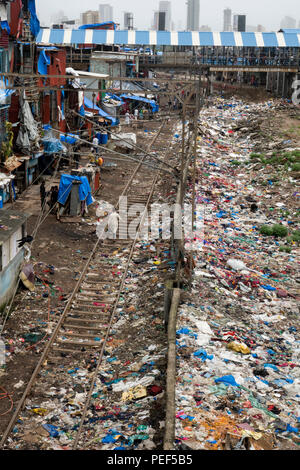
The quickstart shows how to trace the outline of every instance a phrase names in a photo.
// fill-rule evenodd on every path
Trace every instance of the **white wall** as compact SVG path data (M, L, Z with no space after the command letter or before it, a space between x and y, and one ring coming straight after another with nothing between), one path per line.
M22 239L22 227L18 227L20 228L11 236L11 238L4 242L2 246L2 269L4 269L12 260L19 252L22 249L18 247L18 242L16 241Z

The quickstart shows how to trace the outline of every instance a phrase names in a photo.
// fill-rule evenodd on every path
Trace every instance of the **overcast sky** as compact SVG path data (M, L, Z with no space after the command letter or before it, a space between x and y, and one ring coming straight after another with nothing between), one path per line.
M291 16L297 20L297 26L300 19L300 0L212 0L208 1L200 0L200 25L209 25L213 31L221 31L223 26L223 12L224 8L228 7L232 9L234 13L247 15L247 24L255 26L261 24L268 30L279 30L281 20L285 16ZM80 17L80 13L87 10L98 10L99 3L110 3L114 8L114 21L120 23L122 30L123 26L123 14L125 10L130 11L134 13L134 26L139 29L148 29L151 25L154 11L158 9L159 0L126 0L125 2L121 0L106 0L102 1L96 0L36 0L37 10L41 23L48 26L52 16L62 9L69 19L75 19ZM172 19L177 30L180 20L182 30L186 27L186 0L172 0Z

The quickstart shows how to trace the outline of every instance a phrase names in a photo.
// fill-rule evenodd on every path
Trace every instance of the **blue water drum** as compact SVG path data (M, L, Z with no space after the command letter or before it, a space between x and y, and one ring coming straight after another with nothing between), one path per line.
M101 134L101 139L103 145L104 143L104 145L108 143L108 135L106 132Z

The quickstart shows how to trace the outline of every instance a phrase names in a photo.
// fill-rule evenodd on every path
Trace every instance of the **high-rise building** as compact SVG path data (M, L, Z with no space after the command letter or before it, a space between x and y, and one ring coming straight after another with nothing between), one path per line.
M161 31L165 31L166 29L166 12L163 12L159 11L158 14L158 30Z
M97 10L95 11L90 10L85 12L80 15L81 24L83 25L90 24L95 24L99 23L99 13Z
M153 23L151 29L155 31L158 30L159 20L159 12L157 11L154 12Z
M187 3L187 30L190 31L199 31L200 13L200 0L188 0Z
M133 13L129 12L125 12L124 15L124 29L127 30L132 30L134 29L133 24Z
M233 20L233 31L240 32L245 32L246 30L246 15L234 15Z
M164 12L165 14L165 30L170 30L171 28L171 2L169 1L160 1L159 4L159 12Z
M232 10L228 8L227 7L224 11L224 16L223 31L225 32L232 31Z
M292 18L293 17L285 16L281 22L281 26L280 24L281 29L296 29L296 23L297 25L296 19Z
M100 4L99 7L100 21L102 22L106 22L113 21L113 7L109 4Z

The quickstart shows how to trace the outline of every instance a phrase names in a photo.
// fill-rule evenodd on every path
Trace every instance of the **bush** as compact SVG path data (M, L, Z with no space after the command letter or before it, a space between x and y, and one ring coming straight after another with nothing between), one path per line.
M271 236L273 235L272 227L265 225L260 228L260 232L262 235Z
M300 151L298 150L296 150L292 152L292 155L298 159L296 160L300 159Z
M282 238L287 236L288 234L288 229L284 226L280 224L274 224L272 228L272 232L273 236L277 237L281 237Z
M300 163L296 163L292 165L292 168L291 166L292 171L297 172L299 172L300 170Z
M286 237L288 234L288 229L284 226L280 224L276 224L271 227L272 226L265 225L260 228L260 232L262 235L269 236L281 237L282 238Z
M295 230L297 231L294 231L291 237L294 242L300 242L300 230Z
M281 246L279 250L281 252L291 253L292 249L291 247L285 246Z

